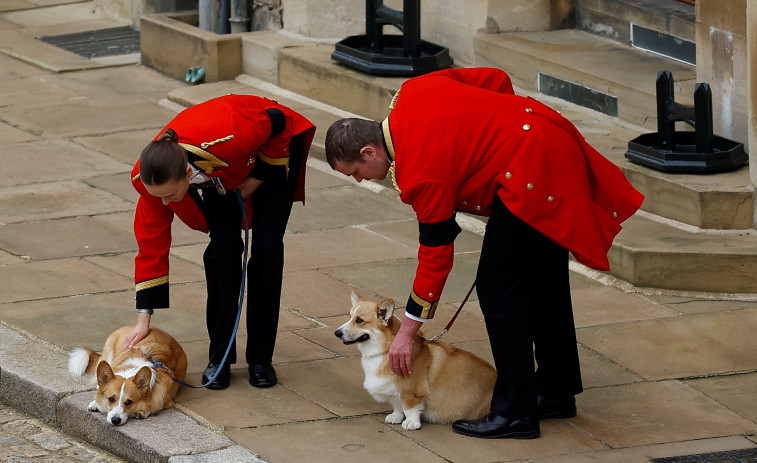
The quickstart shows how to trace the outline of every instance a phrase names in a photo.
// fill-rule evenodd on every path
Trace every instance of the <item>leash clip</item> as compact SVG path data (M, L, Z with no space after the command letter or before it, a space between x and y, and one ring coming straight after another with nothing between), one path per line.
M431 343L436 341L448 333L448 329L445 328L438 334L431 338L431 339L426 341L427 343Z
M216 177L211 177L211 179L217 190L219 195L225 195L227 191L224 187L220 179Z
M162 369L166 370L169 374L169 375L173 377L173 374L171 370L165 365L159 361L154 359L151 355L147 354L147 356L156 368Z

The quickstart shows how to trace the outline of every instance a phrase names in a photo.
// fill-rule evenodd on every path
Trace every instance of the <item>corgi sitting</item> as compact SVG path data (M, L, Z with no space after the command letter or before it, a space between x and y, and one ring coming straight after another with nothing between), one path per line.
M385 418L386 423L396 424L401 423L404 430L418 430L421 426L421 420L432 423L448 423L462 419L471 420L480 418L488 414L497 373L489 363L469 352L443 342L426 342L421 331L416 334L412 361L413 369L411 376L404 378L392 372L388 362L389 348L402 323L393 313L396 306L391 299L380 303L363 300L353 292L351 296L353 306L350 312L350 320L338 328L334 334L346 344L357 343L362 356L361 361L365 376L363 387L379 402L392 404L394 411Z
M149 334L132 348L122 351L125 338L132 331L133 326L125 326L115 331L107 338L101 355L80 346L70 353L68 368L70 373L79 377L87 373L95 373L97 388L94 400L87 406L89 411L107 413L107 421L114 425L123 425L130 417L142 419L146 418L151 414L173 406L173 400L180 386L172 377L183 380L187 369L187 360L185 352L176 340L166 332L156 328L151 328Z

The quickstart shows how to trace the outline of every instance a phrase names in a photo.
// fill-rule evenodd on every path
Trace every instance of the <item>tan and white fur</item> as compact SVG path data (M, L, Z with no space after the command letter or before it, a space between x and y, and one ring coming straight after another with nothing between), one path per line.
M77 376L94 373L97 384L97 389L94 400L88 405L88 411L106 413L108 422L114 425L123 425L130 417L142 419L156 412L173 406L173 400L180 386L171 376L183 381L187 368L187 360L185 352L177 341L167 333L157 328L151 328L149 334L132 348L122 351L125 338L132 331L133 326L125 326L111 333L105 342L101 355L80 346L70 353L68 368L70 373Z
M394 315L395 305L391 298L380 303L364 300L353 292L350 320L335 331L335 335L346 344L357 343L362 356L361 361L365 376L363 385L376 401L391 404L394 410L385 419L386 423L401 424L403 429L414 430L421 428L421 420L431 423L448 423L461 419L478 419L489 413L493 389L497 374L495 370L489 363L469 352L443 342L426 342L421 330L416 334L412 360L412 374L404 378L392 372L388 362L389 348L402 322Z

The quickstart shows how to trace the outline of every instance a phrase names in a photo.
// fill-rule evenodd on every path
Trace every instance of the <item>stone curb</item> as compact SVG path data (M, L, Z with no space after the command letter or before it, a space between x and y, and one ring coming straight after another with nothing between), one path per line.
M59 426L57 414L57 403L71 393L81 392L93 388L87 378L74 378L67 372L67 353L63 350L12 329L5 325L0 325L0 401L22 412L40 419L53 426Z
M130 420L122 426L109 425L102 414L89 412L86 405L92 400L93 386L88 378L73 378L67 371L68 353L62 349L0 324L0 402L61 429L65 433L82 439L129 461L140 463L211 463L218 462L265 463L259 457L226 437L202 425L177 409L164 410L144 420Z

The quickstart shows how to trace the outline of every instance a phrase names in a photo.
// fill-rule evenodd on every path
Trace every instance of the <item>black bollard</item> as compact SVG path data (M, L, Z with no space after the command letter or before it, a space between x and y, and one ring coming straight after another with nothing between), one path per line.
M420 0L404 0L402 12L385 6L382 0L366 0L366 34L348 37L337 43L331 57L336 61L369 74L389 76L415 76L451 67L452 63L448 49L422 40L420 32ZM402 35L384 35L383 28L390 25L401 31Z
M713 134L712 96L710 86L705 83L696 83L693 108L674 101L674 81L670 71L663 71L658 74L656 85L658 129L656 133L643 134L629 142L625 157L633 162L666 172L697 173L712 173L736 169L745 163L748 157L742 143L738 143ZM683 122L693 127L694 131L676 131L675 122Z

